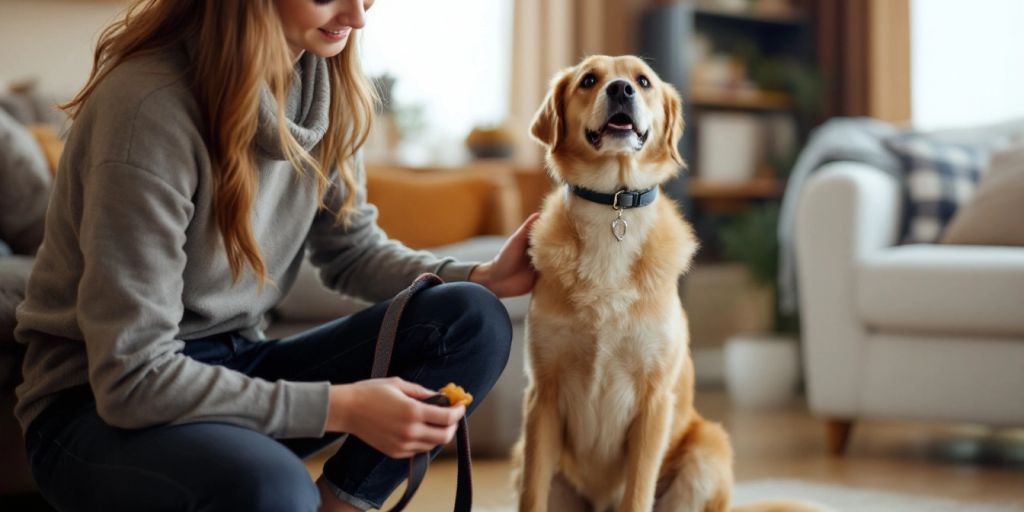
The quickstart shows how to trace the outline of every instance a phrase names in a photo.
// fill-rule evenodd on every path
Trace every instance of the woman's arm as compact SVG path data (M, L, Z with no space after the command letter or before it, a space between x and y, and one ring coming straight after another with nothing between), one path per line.
M508 241L494 260L482 264L475 262L459 262L451 258L438 258L427 251L415 251L388 237L377 224L377 208L366 201L365 171L361 158L356 158L357 210L348 228L337 224L334 212L340 210L344 197L336 178L325 198L326 209L319 211L307 239L311 262L319 268L321 279L328 288L374 301L387 300L410 284L420 273L433 272L446 281L471 281L486 286L499 297L520 295L531 291L535 276L527 252L529 230L537 215L531 216Z
M428 252L412 250L395 240L391 240L377 224L377 208L366 201L365 170L360 157L355 159L357 188L356 210L347 228L336 221L335 212L339 211L345 196L337 176L325 196L324 202L326 207L317 213L307 239L311 262L320 269L320 277L328 288L376 302L390 298L406 287L420 274L427 272L435 273L446 281L466 281L476 262L457 262L452 258L439 258Z
M89 378L100 416L111 425L127 428L199 421L220 421L236 424L278 437L313 437L322 435L326 426L329 390L328 382L273 382L252 378L226 368L202 363L180 353L184 342L176 338L183 313L183 273L186 264L185 235L193 210L189 192L146 169L123 163L104 163L82 173L82 217L77 231L84 265L77 295L77 316L88 353Z

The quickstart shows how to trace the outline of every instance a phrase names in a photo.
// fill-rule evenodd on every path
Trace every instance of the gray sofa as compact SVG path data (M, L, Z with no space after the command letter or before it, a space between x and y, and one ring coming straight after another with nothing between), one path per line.
M43 221L52 180L49 162L29 126L45 122L46 109L32 96L20 94L0 94L0 497L30 491L34 488L25 457L21 430L13 415L14 389L20 381L20 363L24 349L13 341L14 314L15 306L23 299L25 286L33 261L32 257L41 242L43 234ZM15 506L6 507L4 501L0 500L0 509L22 509Z
M20 363L24 352L22 347L13 341L14 316L12 307L22 300L26 281L32 265L32 258L25 256L0 256L0 461L0 496L31 491L35 488L28 469L20 427L13 415L15 399L14 389L20 381Z

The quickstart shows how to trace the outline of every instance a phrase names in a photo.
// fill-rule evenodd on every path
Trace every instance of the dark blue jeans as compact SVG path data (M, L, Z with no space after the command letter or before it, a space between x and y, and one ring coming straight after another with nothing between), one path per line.
M225 423L204 422L130 430L111 427L100 419L88 387L79 387L65 392L30 425L25 439L34 476L47 500L59 510L315 511L319 506L319 494L300 459L337 440L338 434L314 439L276 440L261 433ZM455 381L476 396L470 413L490 390L507 362L511 340L510 322L504 307L487 289L470 283L451 283L421 291L408 305L400 323L390 373L434 390ZM267 342L252 342L232 332L186 342L184 354L210 364L218 364L267 380L351 382L368 379L377 335L387 302L295 336ZM358 507L378 507L407 476L408 462L388 458L351 435L324 466L324 475L338 495Z

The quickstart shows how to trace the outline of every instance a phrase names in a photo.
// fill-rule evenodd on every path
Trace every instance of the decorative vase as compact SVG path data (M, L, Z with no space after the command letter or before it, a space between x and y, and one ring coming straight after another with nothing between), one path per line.
M794 398L800 376L800 366L798 345L795 339L767 334L741 334L730 337L725 343L725 377L727 391L735 404L742 407L759 408L772 408L784 405Z

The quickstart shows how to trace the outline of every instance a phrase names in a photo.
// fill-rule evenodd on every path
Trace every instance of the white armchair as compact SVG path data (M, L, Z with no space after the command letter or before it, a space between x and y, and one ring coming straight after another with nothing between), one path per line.
M902 201L900 185L894 177L872 166L851 162L831 162L810 178L800 197L796 227L796 250L807 392L811 411L828 418L830 451L842 454L854 420L870 418L897 418L979 423L996 426L1024 426L1024 247L925 245L897 246Z

